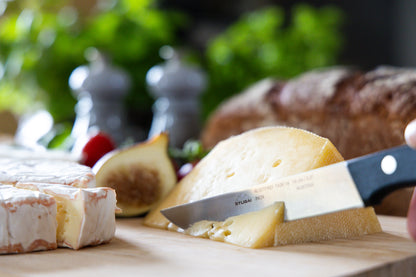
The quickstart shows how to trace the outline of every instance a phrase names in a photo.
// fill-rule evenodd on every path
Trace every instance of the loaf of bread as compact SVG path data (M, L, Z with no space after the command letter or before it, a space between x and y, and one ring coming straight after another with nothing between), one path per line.
M403 134L406 126L411 120L416 118L416 70L390 67L380 67L368 72L345 67L336 67L308 72L292 80L284 81L269 79L263 80L223 103L209 118L201 134L201 139L205 147L210 148L222 140L229 137L257 127L278 125L295 127L304 129L330 139L345 159L348 159L405 143ZM390 195L376 210L381 213L396 215L405 215L407 211L411 189L405 189Z

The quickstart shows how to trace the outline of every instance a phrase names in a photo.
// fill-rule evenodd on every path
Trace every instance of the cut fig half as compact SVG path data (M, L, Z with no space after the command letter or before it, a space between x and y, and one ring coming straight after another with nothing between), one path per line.
M116 150L107 154L97 162L93 169L96 174L96 185L115 189L117 196L117 206L123 211L116 215L126 217L142 215L150 210L162 200L170 191L177 182L176 172L168 153L168 145L169 139L167 133L162 133L144 142L142 142L122 150Z

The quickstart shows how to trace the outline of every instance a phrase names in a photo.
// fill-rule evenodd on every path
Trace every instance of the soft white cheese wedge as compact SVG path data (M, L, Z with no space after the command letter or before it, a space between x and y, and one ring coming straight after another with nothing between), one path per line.
M47 195L36 191L28 191L22 190L9 186L0 186L0 253L20 253L52 249L57 248L56 237L57 224L56 221L56 213L57 209L56 202L53 197Z
M116 199L115 191L110 188L77 188L56 184L32 183L17 183L16 188L36 190L54 197L58 205L56 218L58 223L57 236L58 246L76 249L91 245L96 245L108 242L114 237L115 231L115 221Z

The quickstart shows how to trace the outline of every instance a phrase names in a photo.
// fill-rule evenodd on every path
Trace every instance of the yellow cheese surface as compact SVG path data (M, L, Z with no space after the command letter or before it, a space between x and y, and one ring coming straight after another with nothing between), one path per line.
M271 182L280 178L338 162L344 159L329 140L303 130L284 127L267 127L252 130L237 136L232 137L219 143L173 190L161 204L147 215L144 222L149 226L174 230L179 229L172 224L160 213L161 209L221 194ZM370 209L360 209L300 220L289 224L281 222L276 224L273 241L261 246L267 246L308 241L316 241L341 237L355 236L380 231L380 227L374 212ZM360 218L358 226L355 221L356 217ZM331 231L326 227L331 225ZM275 220L267 216L271 220Z
M204 238L209 238L213 240L229 243L252 248L258 248L273 245L275 236L274 233L277 225L282 223L284 218L284 203L280 202L277 202L272 205L259 211L252 212L229 218L223 222L203 221L197 222L185 231L186 234Z

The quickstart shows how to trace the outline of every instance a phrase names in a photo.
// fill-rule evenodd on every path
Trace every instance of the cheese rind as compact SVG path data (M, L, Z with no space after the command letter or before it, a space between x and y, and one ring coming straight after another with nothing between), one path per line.
M167 229L174 231L183 231L171 223L159 212L162 209L229 192L246 189L255 186L273 182L283 177L303 172L337 162L342 161L342 157L332 143L327 139L306 131L294 128L280 127L267 127L252 130L237 136L232 137L221 142L181 181L158 207L147 215L144 222L148 226ZM356 209L328 215L299 220L291 223L281 222L275 225L275 231L266 234L271 235L275 238L264 245L260 241L257 245L268 246L331 239L340 237L344 238L377 232L381 229L373 209ZM239 245L247 246L243 239L235 240ZM274 216L269 216L267 220L276 220ZM243 219L233 218L234 222ZM255 241L249 245L256 245ZM188 233L197 233L188 230ZM329 225L332 230L327 230Z
M56 184L32 183L18 183L15 187L23 189L37 190L51 196L56 200L58 205L57 220L58 224L57 233L57 238L58 246L79 249L86 246L102 244L110 241L114 236L116 227L115 222L116 196L114 189L102 187L96 188L77 188Z
M109 241L115 236L115 219L116 201L114 189L106 188L95 188L95 176L90 168L70 161L35 159L31 160L4 158L0 158L0 253L13 253L28 252L45 249L52 249L58 246L76 249L86 246L104 243Z
M8 214L5 205L0 205L0 253L7 253L9 244L8 231ZM0 202L3 203L3 200L0 192Z
M347 210L299 220L284 222L276 225L275 233L274 246L289 244L295 244L307 242L313 242L333 239L336 238L344 238L357 237L363 235L377 233L383 231L372 206L366 208L362 208Z
M10 186L0 186L0 226L0 253L22 253L42 250L57 249L56 236L57 225L56 222L56 203L54 198L40 192L28 191L23 191Z
M95 177L91 168L71 161L57 160L42 160L36 159L28 160L5 158L0 158L0 182L8 184L14 184L20 182L58 183L71 186L84 188L89 187L95 187Z

